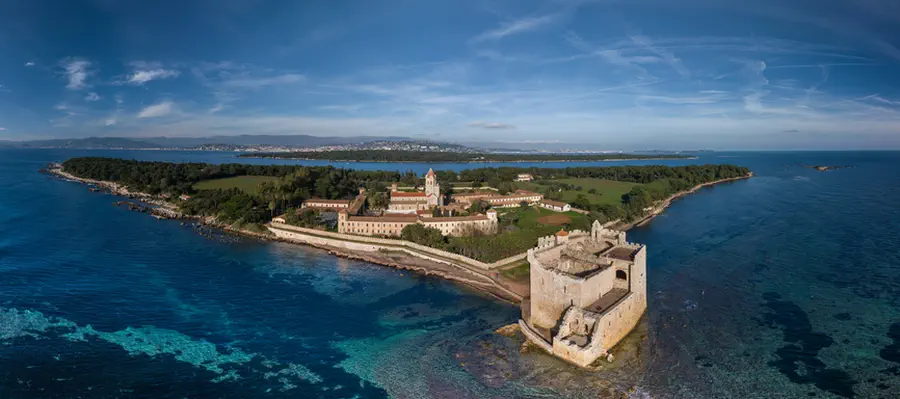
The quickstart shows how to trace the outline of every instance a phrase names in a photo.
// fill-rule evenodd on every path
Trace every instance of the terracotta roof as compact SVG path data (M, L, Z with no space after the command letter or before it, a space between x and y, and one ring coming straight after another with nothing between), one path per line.
M568 236L569 234L568 232L564 230L560 230L560 231L556 233L556 236L565 237L563 236Z
M375 222L408 223L414 223L418 220L418 216L414 215L392 215L388 216L352 216L347 220L354 222Z
M391 193L391 197L425 197L425 193L423 192L404 192L396 191L398 192L393 192Z
M315 203L334 204L348 204L352 201L348 200L337 200L317 199L310 199L304 202L305 203Z
M537 195L537 193L531 191L520 189L519 189L515 191L516 194L525 195Z
M563 202L545 199L543 199L539 202L545 204L557 207L563 207L569 204Z
M435 176L435 173L431 167L426 175L427 176Z
M487 217L484 215L474 215L472 216L468 216L446 217L434 217L422 221L426 224L433 223L449 222L464 221L476 221L487 220Z

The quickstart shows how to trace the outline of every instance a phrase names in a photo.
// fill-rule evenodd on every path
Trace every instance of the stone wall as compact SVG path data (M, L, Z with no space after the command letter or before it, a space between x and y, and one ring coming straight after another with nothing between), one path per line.
M597 338L607 351L617 344L630 333L639 321L647 307L646 286L646 247L642 247L636 257L629 280L631 281L631 291L619 304L603 314L598 322L602 335Z
M447 264L455 262L487 271L499 268L526 259L526 253L519 254L493 263L486 263L457 254L432 248L411 242L402 240L380 238L352 235L305 228L279 223L272 223L267 226L277 237L293 241L315 245L341 248L358 251L375 252L381 249L388 250L397 250L408 249L407 253L424 259L435 260Z

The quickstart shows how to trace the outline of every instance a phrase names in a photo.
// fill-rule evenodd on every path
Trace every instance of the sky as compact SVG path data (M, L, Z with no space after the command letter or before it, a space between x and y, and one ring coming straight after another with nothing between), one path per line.
M0 2L0 141L99 136L129 137L258 134L308 134L322 136L390 135L451 142L580 143L602 149L679 148L730 149L900 149L900 2L893 0L544 0L378 0L177 0L33 0Z

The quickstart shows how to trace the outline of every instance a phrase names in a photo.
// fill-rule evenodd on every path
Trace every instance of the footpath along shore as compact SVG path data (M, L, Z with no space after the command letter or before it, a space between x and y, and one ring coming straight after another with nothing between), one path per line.
M117 183L78 177L64 171L60 164L52 164L47 171L52 174L71 181L99 186L113 194L139 200L159 207L157 212L166 217L197 220L206 225L213 226L232 233L268 241L276 241L318 248L326 251L332 255L415 272L429 276L435 276L460 283L499 299L518 304L529 294L527 285L520 282L507 281L501 276L500 269L481 270L454 262L443 263L421 258L397 251L359 252L337 247L306 242L302 243L292 240L278 238L270 232L262 233L245 229L237 229L230 225L218 222L215 218L184 214L175 203L160 197L141 192L131 191L126 187ZM752 172L747 175L737 178L723 179L698 185L689 190L674 194L661 202L651 210L647 217L635 222L616 225L615 229L624 230L644 225L660 214L676 200L705 187L754 177Z

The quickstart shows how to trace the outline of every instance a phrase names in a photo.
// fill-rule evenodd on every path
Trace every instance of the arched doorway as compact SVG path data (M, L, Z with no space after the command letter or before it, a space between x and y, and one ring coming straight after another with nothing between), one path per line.
M617 270L615 275L617 280L618 279L623 280L627 280L627 273L623 270Z

